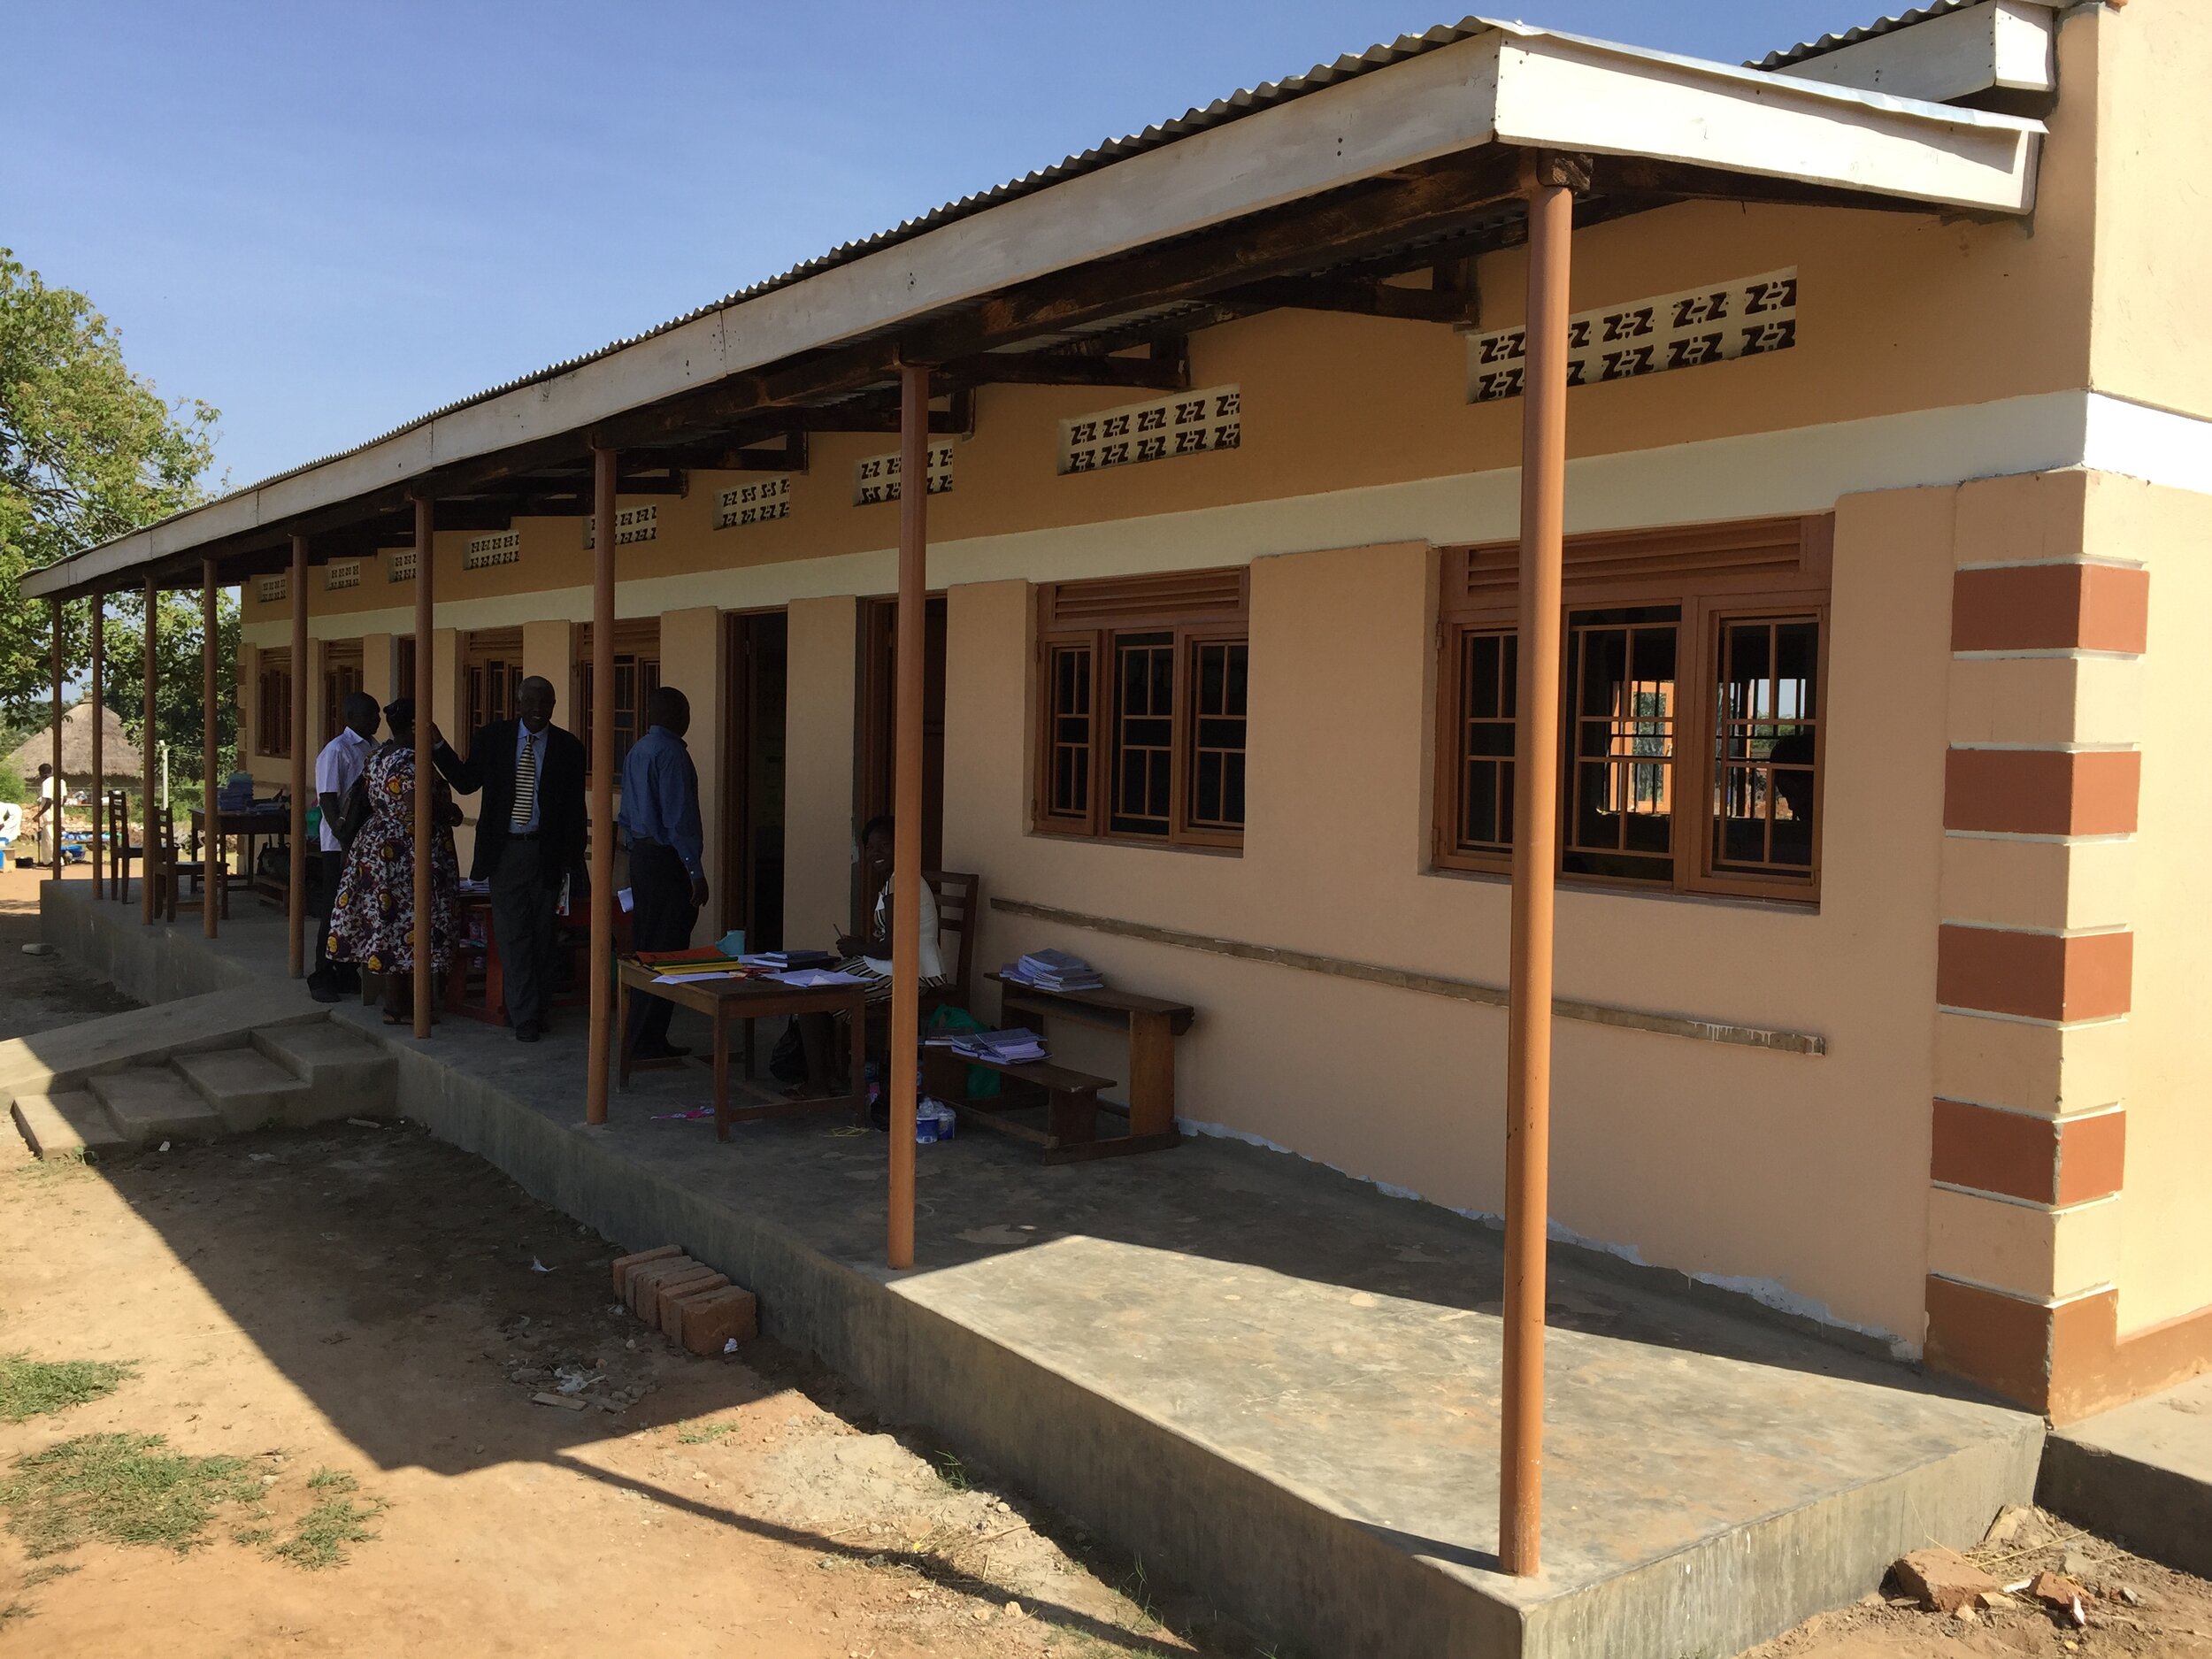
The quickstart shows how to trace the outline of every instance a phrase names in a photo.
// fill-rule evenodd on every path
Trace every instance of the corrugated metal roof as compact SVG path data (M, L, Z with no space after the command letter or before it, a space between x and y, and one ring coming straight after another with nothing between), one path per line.
M1471 14L1455 24L1443 25L1317 65L1302 73L1242 90L1133 134L1114 138L991 189L960 198L874 235L841 245L828 252L648 329L449 403L354 446L301 464L213 499L231 499L360 452L453 412L549 380L710 313L806 280L979 212L1172 142L1484 33L1495 24Z
M1983 0L1932 0L1931 4L1837 34L1825 34L1816 41L1800 43L1784 50L1772 51L1760 60L1746 60L1745 67L1771 71L1983 3Z

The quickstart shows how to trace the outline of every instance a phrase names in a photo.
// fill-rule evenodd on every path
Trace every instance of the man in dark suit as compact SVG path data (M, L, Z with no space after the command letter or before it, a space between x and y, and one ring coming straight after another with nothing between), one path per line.
M522 681L517 697L518 719L491 723L473 734L465 762L445 748L439 768L458 792L481 792L471 877L488 880L493 930L503 968L505 1012L518 1041L535 1041L545 1031L557 941L556 913L563 879L574 875L580 885L586 855L586 753L579 739L550 724L557 699L550 682L535 675Z

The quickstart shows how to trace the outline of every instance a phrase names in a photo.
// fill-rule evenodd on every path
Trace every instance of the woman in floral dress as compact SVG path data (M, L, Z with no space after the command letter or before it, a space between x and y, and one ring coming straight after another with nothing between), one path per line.
M415 759L412 699L402 698L385 707L384 715L393 734L368 761L363 775L371 807L366 824L351 845L329 920L328 955L332 960L352 962L385 978L385 1023L396 1025L412 1019L412 975L418 965L413 868ZM434 778L435 838L431 858L433 903L429 968L442 973L449 966L456 936L459 874L450 826L461 817L443 781Z

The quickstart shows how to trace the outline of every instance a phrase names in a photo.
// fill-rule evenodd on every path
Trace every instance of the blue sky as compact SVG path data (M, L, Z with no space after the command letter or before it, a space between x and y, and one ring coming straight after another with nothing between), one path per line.
M131 365L167 396L202 397L224 411L217 466L238 486L367 438L446 402L646 327L851 239L1228 93L1457 15L1394 0L1127 0L1076 7L997 0L913 4L125 4L16 1L0 12L6 86L0 102L0 241L51 282L84 289L119 328ZM1848 0L1526 0L1500 15L1732 62L1896 8Z

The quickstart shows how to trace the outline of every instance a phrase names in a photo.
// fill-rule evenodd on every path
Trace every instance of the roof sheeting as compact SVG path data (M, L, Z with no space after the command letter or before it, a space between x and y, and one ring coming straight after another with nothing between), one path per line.
M1786 50L1773 51L1758 60L1746 60L1746 66L1770 72L1978 4L1984 0L1932 0L1932 4L1843 31L1824 35L1816 41L1796 44Z

